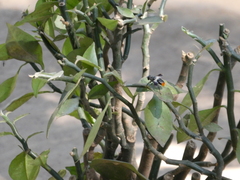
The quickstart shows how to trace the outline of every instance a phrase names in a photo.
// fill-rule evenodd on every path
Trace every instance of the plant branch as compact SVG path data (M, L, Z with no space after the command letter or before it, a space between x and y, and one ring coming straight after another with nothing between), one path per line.
M59 4L59 8L62 16L63 18L62 22L65 26L68 33L71 44L72 44L72 48L74 49L78 49L80 46L75 30L68 13L65 11L67 10L66 7L66 0L58 0Z
M76 168L77 176L77 180L82 180L84 179L84 175L82 170L81 167L79 158L77 149L75 146L70 153L70 154L72 157Z
M21 136L17 130L17 129L14 123L10 121L10 119L6 116L8 115L6 115L1 112L1 114L0 114L7 124L8 124L12 131L14 135L22 145L25 152L33 159L39 158L38 157L38 155L33 152L28 146L28 144L26 140ZM47 164L41 164L41 167L45 169L50 174L55 178L58 180L63 180L63 178L50 166L46 163Z

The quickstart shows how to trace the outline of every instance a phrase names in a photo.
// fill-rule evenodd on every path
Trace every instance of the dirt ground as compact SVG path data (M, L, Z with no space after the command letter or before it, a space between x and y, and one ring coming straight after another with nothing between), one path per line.
M240 45L240 40L239 36L240 28L239 21L240 13L239 9L240 5L240 1L234 0L225 1L221 0L168 0L165 11L169 18L167 22L160 25L153 35L150 46L151 50L151 75L162 73L165 79L171 82L176 82L181 65L181 50L187 51L197 52L201 46L181 31L181 25L197 34L204 39L218 39L219 24L224 23L227 28L231 31L229 41L233 47ZM48 164L58 171L66 166L73 166L73 161L69 154L73 147L77 147L81 151L83 146L81 136L82 130L81 123L75 119L67 117L63 117L55 121L50 130L50 135L47 140L44 133L33 137L28 141L30 148L37 153L50 149ZM47 123L58 102L59 95L51 94L49 95L40 95L38 99L33 98L15 112L10 115L10 119L16 117L22 114L30 113L27 117L17 123L17 127L21 136L26 137L32 133L39 131L46 131ZM21 18L21 13L27 8L33 9L35 0L23 0L19 1L11 0L0 0L0 44L5 42L7 31L6 23L13 24ZM133 42L130 56L123 66L123 79L128 83L133 83L138 81L141 76L141 32L133 34ZM11 136L0 137L0 180L9 180L8 169L9 164L14 157L22 151L17 147L20 143ZM13 94L8 98L8 102L26 93L31 92L31 84L28 75L34 73L30 66L24 66L21 70L16 88ZM198 99L199 109L206 109L211 107L217 75L216 71L210 77ZM194 83L198 82L206 73L212 69L217 68L213 61L208 53L204 52L196 65L194 73ZM6 61L4 66L0 63L0 83L6 79L14 75L17 68L24 63L14 60ZM223 173L223 175L234 180L239 179L239 164L235 159ZM50 53L44 50L44 59L47 72L56 72L60 70ZM175 144L175 146L169 149L166 154L167 157L180 159L185 144ZM225 109L222 109L220 117L220 125L225 129L219 132L218 138L225 137L228 132ZM235 85L235 89L240 89L239 74L239 64L233 69ZM240 96L236 93L235 112L237 122L240 117L240 104L239 100ZM45 170L41 169L38 180L46 180L51 176ZM139 159L142 147L141 138L139 135L136 145L137 154ZM221 151L224 148L220 145L226 141L216 139L213 144ZM0 132L6 131L10 131L9 127L4 124L0 124ZM24 26L23 29L28 32L33 29L29 26ZM213 47L219 55L219 49L217 43ZM7 105L3 102L0 106L0 111ZM163 172L168 170L172 167L165 165ZM154 7L156 10L159 6L159 2ZM210 155L208 160L214 160ZM143 1L135 1L140 4ZM226 105L226 98L224 102Z

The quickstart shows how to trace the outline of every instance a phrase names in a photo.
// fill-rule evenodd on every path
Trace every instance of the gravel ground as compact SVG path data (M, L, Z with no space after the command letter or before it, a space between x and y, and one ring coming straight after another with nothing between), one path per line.
M164 74L164 78L172 82L176 81L181 65L181 50L187 51L198 52L199 45L181 31L181 25L193 31L201 37L205 39L217 39L219 24L223 23L231 32L229 40L233 47L235 47L240 44L239 34L240 30L239 22L238 18L240 15L239 9L240 1L234 0L225 1L221 0L184 0L180 1L176 0L168 0L165 11L169 18L167 22L160 25L158 29L154 32L150 46L151 50L151 74L156 74L160 73ZM67 117L63 117L54 122L50 130L50 135L47 140L44 133L33 137L29 141L29 145L33 151L40 153L45 150L51 149L48 162L54 169L59 170L64 168L64 166L72 166L72 160L69 153L73 147L77 147L81 152L82 146L81 132L82 130L80 122L72 118ZM25 119L18 122L17 126L20 133L24 138L35 131L45 131L48 120L55 108L59 99L59 95L52 94L48 95L40 95L39 99L32 98L27 104L9 116L13 118L21 114L30 113ZM4 1L0 0L0 22L1 26L0 35L0 44L5 42L7 31L6 23L12 24L21 18L21 12L28 8L33 9L35 0L22 0L17 2L13 0ZM123 66L123 79L128 83L137 82L141 75L141 59L139 55L141 52L141 32L133 34L133 42L130 56ZM22 150L16 146L20 143L11 136L0 137L0 180L9 180L8 168L10 161ZM17 86L13 94L9 97L9 101L31 91L31 86L27 75L34 73L29 66L24 66L20 72ZM211 107L217 73L213 73L210 77L207 83L198 99L199 108L204 109ZM194 73L194 82L198 82L208 71L216 67L210 56L205 51L196 66ZM0 65L0 83L4 81L5 79L14 75L17 67L24 63L14 60L5 62L5 66ZM224 172L225 176L235 180L239 179L237 177L239 166L238 161L233 161ZM166 152L166 156L173 158L180 158L185 144L177 144ZM54 60L50 53L44 50L44 58L46 63L47 71L59 71L60 69L54 64ZM240 76L238 63L233 71L234 74L235 88L240 90L239 74ZM220 116L220 125L225 128L227 125L225 110L223 109ZM238 120L240 116L239 107L240 109L239 95L236 93L236 119ZM37 180L47 180L50 176L42 169ZM136 147L138 158L142 148L141 137L138 137L138 141ZM216 139L213 144L220 150L222 149L221 144L225 142ZM9 131L9 127L5 124L1 124L0 131ZM226 137L228 129L219 132L218 137ZM23 29L28 32L32 30L30 26L24 26ZM219 53L217 44L212 47ZM163 170L169 170L172 166L166 166ZM0 110L7 104L1 103ZM209 160L213 159L210 155ZM226 103L226 98L223 102Z

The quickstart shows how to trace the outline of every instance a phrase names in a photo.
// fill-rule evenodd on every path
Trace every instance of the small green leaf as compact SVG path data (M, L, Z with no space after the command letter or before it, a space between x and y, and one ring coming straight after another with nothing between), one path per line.
M103 26L112 31L114 31L116 29L118 22L117 20L108 19L99 17L97 18Z
M49 130L52 123L54 119L60 117L60 116L68 113L68 114L72 112L77 109L76 104L78 107L78 98L70 99L68 100L72 100L66 103L62 109L61 108L65 102L71 95L74 91L79 85L81 78L80 78L85 71L86 70L83 70L81 71L75 75L75 77L77 80L76 84L69 90L61 100L58 106L53 113L50 118L48 122L46 136L48 137ZM67 111L67 106L65 106L72 102L75 104L71 104L71 108L68 110Z
M22 61L36 63L40 64L43 69L44 67L44 65L42 61L42 49L40 45L36 39L34 37L15 26L8 24L7 23L8 29L8 34L6 42L6 48L8 52L9 56L11 56L11 57Z
M6 80L1 84L0 85L0 102L2 102L8 98L11 94L15 88L17 79L18 77L19 72L21 69L23 65L21 66L20 67L15 75L15 76L12 77Z
M218 69L213 69L204 76L203 79L202 79L196 84L197 85L193 87L193 90L196 97L198 96L206 82L208 78L211 73L212 72L217 71L221 71ZM188 107L189 107L193 104L192 103L189 93L187 93L183 99L181 103L182 104ZM185 112L186 108L185 108L182 106L180 106L179 110L179 114L181 114Z
M169 109L165 104L164 102L159 99L156 95L154 95L147 105L144 110L145 123L147 128L150 133L162 147L165 144L171 134L173 128L172 125L172 117L171 113Z
M95 159L91 162L90 167L93 168L100 174L108 179L115 180L126 180L131 179L132 175L132 173L135 173L138 177L139 180L147 180L147 178L145 177L140 173L138 171L134 166L129 163L124 162L120 161L104 159ZM112 173L109 173L110 172Z
M9 55L7 51L6 44L0 44L0 60L5 60L12 59Z
M100 98L106 94L109 90L107 89L105 85L101 84L94 86L89 93L88 96L89 99L96 99ZM115 81L113 82L109 82L109 85L113 87L116 83L117 85L117 82Z
M199 110L199 115L200 121L203 127L209 125L218 112L218 111L221 106L218 106L213 108L200 111ZM198 133L198 127L195 120L194 116L191 113L190 118L190 122L188 124L187 128L191 130L192 132L197 133ZM189 139L191 139L191 137L190 137L183 132L178 131L177 134L177 142L180 143Z
M37 97L38 94L40 89L47 83L47 80L46 79L36 78L32 78L32 86L33 92L35 97Z
M34 96L34 93L28 93L24 95L19 98L12 101L4 110L11 112L15 110L24 104ZM43 92L39 92L38 94L51 93L53 92L47 91L41 91Z
M104 75L104 79L105 78L109 77L114 76L116 79L120 84L124 84L122 79L118 72L115 70L113 70L113 71L105 73Z
M34 161L29 155L24 152L22 152L14 158L10 164L8 172L9 172L10 177L14 180L34 180L37 178L40 168L40 166L38 165L34 165Z
M34 136L38 134L43 133L43 131L39 131L41 132L36 132L32 134L27 137L26 142L29 141L27 140Z
M118 6L116 6L119 13L125 17L132 18L134 18L135 17L131 10L130 9Z
M217 132L223 129L223 128L218 125L219 124L213 123L211 123L203 127L206 129L210 132Z
M102 112L99 115L96 120L96 121L93 126L88 136L87 140L85 144L82 152L79 158L80 160L84 154L88 151L94 141L95 138L97 134L101 124L104 116L109 104L111 99L110 98Z
M238 139L236 151L236 156L239 163L240 163L240 129L237 129L238 135Z
M73 175L77 176L77 174L76 167L74 166L68 166L66 167L65 167L69 172L72 176Z
M13 120L13 124L14 124L19 120L27 116L28 115L30 114L28 113L26 114L20 115Z
M14 136L15 135L11 132L0 132L0 137L8 135L10 135Z
M60 170L59 169L58 174L62 177L64 177L66 175L67 171L64 169ZM52 177L47 180L57 180L53 177Z

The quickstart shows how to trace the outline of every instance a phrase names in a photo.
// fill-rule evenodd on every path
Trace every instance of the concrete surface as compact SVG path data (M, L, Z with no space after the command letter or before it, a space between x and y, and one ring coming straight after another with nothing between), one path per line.
M181 65L181 50L188 51L198 52L199 44L194 41L181 31L181 25L193 31L201 37L205 39L217 39L219 24L223 23L231 32L229 40L233 47L235 47L240 44L239 34L240 30L239 20L240 14L239 9L240 1L236 0L231 0L227 1L221 0L168 0L165 11L169 18L167 22L160 25L158 29L154 32L150 46L151 48L151 74L154 75L160 73L164 74L164 78L172 82L176 82ZM73 163L69 153L73 147L77 147L80 153L83 146L81 136L81 123L75 119L67 117L63 117L55 121L50 130L50 135L47 140L44 133L33 137L28 142L31 149L37 153L50 149L48 164L58 171L66 166L72 166ZM17 123L18 130L25 139L28 135L37 131L46 131L47 122L55 108L60 95L54 94L49 95L40 95L38 99L33 98L20 108L10 115L12 119L22 114L31 113L27 117ZM11 0L0 0L0 22L1 26L0 35L0 43L4 43L7 35L7 31L6 22L12 24L21 19L21 12L28 8L33 9L35 0L23 0L19 1ZM133 34L133 42L130 56L123 66L123 79L129 83L137 82L140 78L141 74L141 51L140 47L141 43L141 32ZM11 136L0 137L0 180L9 180L8 167L11 161L22 150L16 146L20 143ZM32 74L35 72L29 66L25 66L21 70L16 88L13 94L8 98L8 102L26 93L31 92L31 84L27 74ZM210 77L199 98L199 108L204 109L211 107L217 73L213 73ZM194 75L194 82L198 82L208 71L216 67L216 66L208 53L204 52L198 63L196 65ZM19 61L11 60L4 63L6 66L0 65L0 83L6 79L14 75L16 69L23 63ZM233 161L223 173L226 177L236 180L240 178L238 178L239 165L237 161ZM46 71L59 71L59 69L50 53L44 50L44 59L47 68ZM173 158L180 158L183 151L184 144L177 144L166 152L166 156ZM218 137L225 137L228 131L225 110L223 109L220 116L220 124L224 129L219 133ZM234 74L235 88L240 90L239 75L239 64L233 70ZM240 109L239 95L236 93L235 113L236 111L236 120L239 120L239 107ZM42 169L38 180L45 180L51 176ZM138 137L138 141L136 145L138 155L140 154L142 146L141 141L141 137ZM221 144L226 142L215 139L214 144L221 152ZM0 131L10 131L9 127L5 124L0 124ZM28 32L32 30L28 25L21 28ZM169 170L172 166L165 166L163 171ZM212 47L219 53L217 44ZM0 110L7 104L1 103ZM157 3L153 8L158 8ZM213 158L209 156L210 161Z

